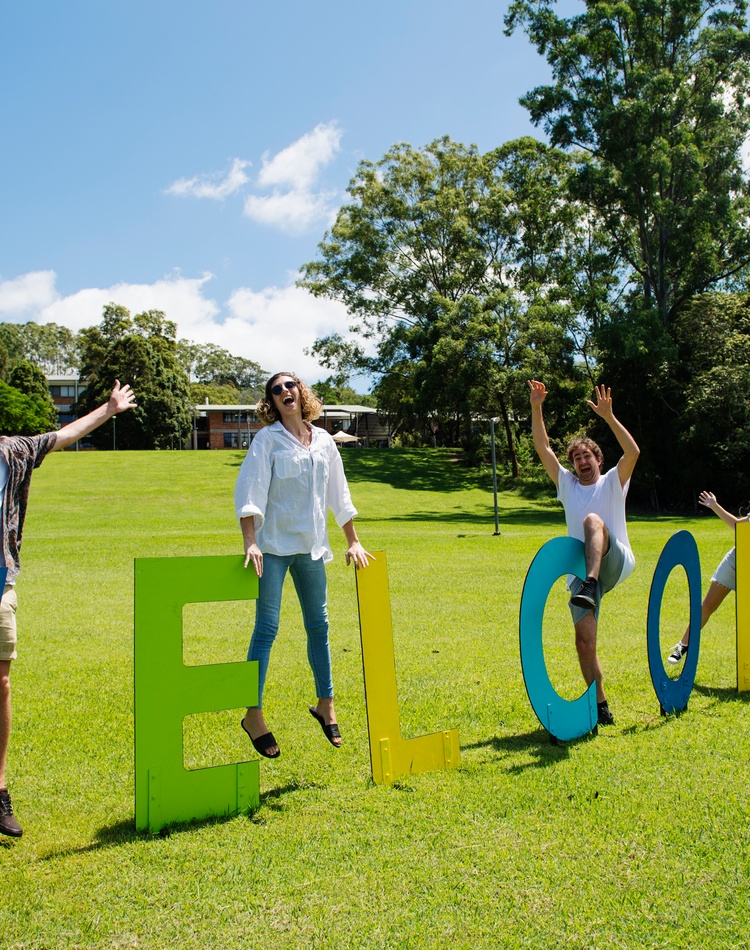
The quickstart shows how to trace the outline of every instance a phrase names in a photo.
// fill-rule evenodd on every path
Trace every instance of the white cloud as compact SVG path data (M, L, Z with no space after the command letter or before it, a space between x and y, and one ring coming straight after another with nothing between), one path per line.
M25 274L14 279L0 282L0 313L10 318L28 315L28 319L32 318L33 313L53 303L58 297L55 287L56 276L54 271L38 271Z
M261 187L287 186L293 191L307 191L311 189L322 169L333 159L340 149L342 131L334 121L326 124L320 124L271 158L266 154L263 158L263 164L258 176L258 182Z
M295 235L321 223L330 226L333 220L339 196L336 192L325 191L316 186L323 169L339 153L342 132L336 122L320 124L274 155L264 154L261 168L251 194L244 200L243 213L256 223ZM239 192L250 180L245 170L251 163L241 159L234 159L230 170L221 181L214 175L202 175L177 180L165 189L165 193L183 197L209 198L223 200Z
M200 343L215 343L235 355L254 360L270 373L284 368L292 370L311 382L330 374L315 359L304 354L316 338L334 332L345 332L349 321L343 304L317 298L291 284L285 287L270 287L257 291L241 287L232 293L224 308L207 294L212 274L205 274L198 278L185 278L178 274L147 284L118 283L106 288L86 288L64 297L55 290L56 274L52 271L31 273L0 283L0 320L32 319L39 323L54 322L74 330L100 324L103 306L112 301L127 307L133 314L151 309L163 310L178 326L177 336Z
M317 223L331 224L334 218L338 196L336 192L317 191L314 187L323 169L340 150L341 130L335 122L321 124L272 157L264 154L262 167L257 179L258 187L273 189L270 195L249 194L244 203L244 214L258 223L277 228L285 233L298 234Z
M257 292L249 288L241 288L233 292L228 302L229 315L222 326L223 337L232 341L232 346L213 340L233 352L254 360L271 373L286 369L293 371L309 382L328 376L331 371L322 368L315 358L304 354L303 350L312 346L315 339L333 332L345 332L349 322L344 305L335 301L316 298L303 289L292 285L284 287L269 287Z
M217 180L218 175L208 175L179 179L165 189L165 193L183 197L209 198L216 200L223 200L239 191L249 180L248 176L245 172L245 168L251 165L251 161L235 158L229 171L222 180Z
M301 233L316 222L325 222L329 227L335 216L335 200L337 196L335 192L321 192L317 193L293 190L285 193L275 191L270 195L264 196L252 195L245 198L244 213L256 222L274 227L286 233L294 235Z

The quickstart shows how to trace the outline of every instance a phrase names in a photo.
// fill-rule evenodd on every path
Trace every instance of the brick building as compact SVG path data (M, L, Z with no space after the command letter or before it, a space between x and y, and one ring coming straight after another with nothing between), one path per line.
M206 403L195 406L194 424L191 448L202 449L246 449L254 436L263 426L255 414L255 405L215 405ZM379 433L378 442L385 438L382 423L378 422L377 409L354 405L331 405L323 407L323 414L315 423L333 434L342 430L354 434L365 444L369 444L370 429Z

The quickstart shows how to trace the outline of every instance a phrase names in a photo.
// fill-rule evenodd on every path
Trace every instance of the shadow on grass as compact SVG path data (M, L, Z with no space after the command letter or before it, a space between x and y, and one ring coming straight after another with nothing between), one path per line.
M473 505L471 510L464 510L457 506L454 511L413 511L403 514L390 516L380 513L371 517L360 515L356 518L359 524L370 521L382 523L386 522L397 523L426 522L433 521L445 524L474 524L488 526L491 530L494 526L494 512L490 502L485 511L477 511ZM547 527L558 531L565 527L561 508L547 511L527 508L516 508L514 509L500 509L498 519L501 535L503 526L522 525L532 527Z
M122 820L98 829L92 842L80 847L55 849L42 856L41 860L46 861L87 853L140 841L153 841L171 837L176 834L193 831L206 827L214 827L237 819L238 815L221 815L168 824L155 834L145 830L135 829L134 818ZM281 800L290 793L321 787L314 783L291 782L284 786L269 790L260 795L260 807L246 815L248 821L262 824L264 819L258 815L264 806L273 811L279 811L283 807ZM5 843L1 838L0 843Z
M737 687L717 687L705 686L695 683L693 689L696 693L719 702L737 702L746 703L750 702L750 691L738 692Z
M470 749L489 748L496 752L509 755L520 754L531 756L531 761L515 765L510 765L507 770L509 774L519 774L531 768L543 768L557 763L568 758L570 749L574 746L591 740L596 737L596 732L589 733L579 738L565 742L556 741L545 729L540 728L532 732L502 737L498 737L466 745L461 748Z

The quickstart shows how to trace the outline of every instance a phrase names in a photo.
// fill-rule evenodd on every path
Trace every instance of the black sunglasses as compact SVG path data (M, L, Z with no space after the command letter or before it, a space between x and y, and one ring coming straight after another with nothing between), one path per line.
M275 396L279 396L282 392L285 387L288 390L296 389L297 385L296 381L292 380L288 380L283 384L277 384L271 387L271 393Z

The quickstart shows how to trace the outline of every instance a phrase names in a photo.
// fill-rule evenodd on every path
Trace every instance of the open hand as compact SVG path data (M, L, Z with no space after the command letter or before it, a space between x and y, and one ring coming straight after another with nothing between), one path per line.
M245 554L244 568L248 567L249 563L252 563L256 574L260 578L263 573L263 555L256 543L253 542L247 546Z
M547 395L547 391L544 383L536 380L527 380L530 390L530 399L531 405L541 405L544 401Z
M707 491L702 491L698 497L698 500L700 504L710 509L714 509L717 504L717 500L715 494Z
M587 400L588 404L597 415L606 420L611 418L613 414L611 391L612 389L603 385L594 387L597 401L596 404L590 400Z
M370 559L375 560L374 556L365 550L359 541L355 541L348 549L346 553L346 562L347 566L353 561L356 569L367 567Z
M109 399L109 409L116 414L136 406L135 396L131 388L128 384L121 386L119 380L115 380L115 384Z

